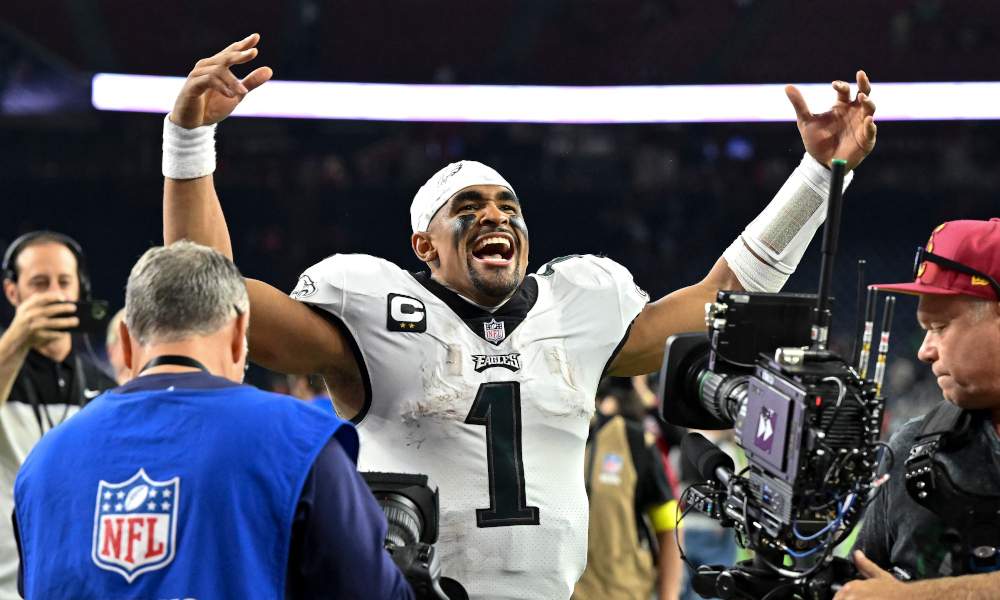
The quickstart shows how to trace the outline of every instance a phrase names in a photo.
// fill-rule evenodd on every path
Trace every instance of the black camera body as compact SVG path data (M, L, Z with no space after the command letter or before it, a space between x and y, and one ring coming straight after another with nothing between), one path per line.
M442 576L440 560L433 545L437 540L439 529L439 492L426 475L377 472L361 472L363 477L382 508L388 522L385 547L413 590L417 600L468 600L468 595L459 582Z
M829 508L850 503L837 512L840 522L857 520L858 493L867 493L876 466L875 447L881 427L884 400L877 396L875 383L861 379L850 365L831 352L812 352L803 348L811 341L811 313L817 297L805 294L771 294L719 291L717 302L707 308L711 342L701 333L675 335L669 342L661 382L675 382L671 393L697 397L713 422L694 420L682 424L700 428L733 427L735 442L745 451L749 464L748 479L734 490L739 496L728 498L727 511L738 515L735 524L745 529L747 523L738 523L744 514L758 524L742 533L756 538L755 547L798 554L808 552L823 543L824 536L812 537L828 526ZM687 354L688 374L678 373L681 361L670 360L676 354ZM756 362L744 362L757 344ZM672 404L665 400L663 407L664 417ZM688 389L677 389L677 381Z
M746 452L748 469L735 474L732 459L701 435L693 432L681 442L706 482L689 487L680 498L685 511L697 510L735 530L755 558L731 567L716 565L697 567L691 586L703 597L766 599L793 598L828 600L841 585L857 575L850 561L831 557L833 548L850 534L877 488L877 448L885 401L880 395L894 298L888 298L874 379L866 380L873 316L866 320L863 350L849 362L827 348L832 318L830 288L840 220L845 161L834 160L823 245L818 295L722 291L705 307L708 331L674 335L667 342L660 380L661 416L668 422L697 429L733 429L736 443ZM868 293L868 314L874 315L875 294ZM865 288L859 267L859 292Z
M750 504L745 513L762 527L755 532L747 531L756 547L785 552L794 555L805 555L833 541L837 526L851 527L859 519L861 507L874 481L877 464L875 444L881 428L882 400L875 397L875 386L857 379L846 364L838 360L787 365L769 360L760 362L748 384L747 398L734 424L735 441L745 450L750 466L746 495Z
M394 562L401 571L413 590L416 599L442 599L451 597L441 588L441 565L435 549L432 545L420 542L403 546L392 546L387 548Z
M716 302L705 307L708 331L675 335L668 340L661 376L661 414L666 421L696 429L733 429L736 443L745 451L749 465L745 476L738 476L707 440L686 438L706 483L689 487L683 500L687 510L698 510L740 533L746 547L755 551L755 565L728 569L712 567L701 572L695 590L713 596L736 590L752 598L782 585L797 585L797 591L811 598L827 598L832 587L854 577L852 567L829 559L832 549L857 523L876 482L878 440L885 403L873 381L863 379L849 363L833 352L812 346L817 296L802 294L774 294L720 291Z

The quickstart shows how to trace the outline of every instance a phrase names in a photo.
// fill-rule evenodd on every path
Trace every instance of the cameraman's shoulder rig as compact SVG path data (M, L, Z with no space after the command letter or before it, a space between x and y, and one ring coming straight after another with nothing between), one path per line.
M935 458L937 453L954 451L968 444L980 417L976 412L962 409L948 402L943 402L930 411L923 420L905 464L906 490L913 500L930 511L942 521L943 525L940 542L950 552L941 565L939 575L946 576L996 571L1000 569L1000 495L977 494L963 489L954 482L941 462Z

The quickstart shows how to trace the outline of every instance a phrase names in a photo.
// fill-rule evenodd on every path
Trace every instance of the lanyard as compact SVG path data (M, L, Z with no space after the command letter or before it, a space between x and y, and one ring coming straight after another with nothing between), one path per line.
M204 366L201 362L189 357L177 355L163 355L152 358L141 370L140 374L156 366L167 365L179 366L195 368L206 373L210 373L208 368Z
M35 415L41 435L67 419L71 401L66 402L63 414L58 422L54 421L49 412L47 403L43 402L30 376L25 376L23 379L26 395ZM83 391L86 387L85 375L81 359L74 352L73 357L72 382L69 399L76 399L77 406L81 407L88 401L84 396ZM56 367L58 377L58 363ZM47 422L48 428L44 427Z

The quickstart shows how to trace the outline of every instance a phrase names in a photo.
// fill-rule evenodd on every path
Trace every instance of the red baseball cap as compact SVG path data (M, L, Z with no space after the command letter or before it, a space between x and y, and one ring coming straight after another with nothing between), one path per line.
M914 270L914 279L913 283L877 284L870 286L878 289L917 294L965 294L992 300L1000 300L1000 285L996 285L1000 278L1000 218L993 218L988 221L966 220L947 222L935 228L925 248L918 249Z

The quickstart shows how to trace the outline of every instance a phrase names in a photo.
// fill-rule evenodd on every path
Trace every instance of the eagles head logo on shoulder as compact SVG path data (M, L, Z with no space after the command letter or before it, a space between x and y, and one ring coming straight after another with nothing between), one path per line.
M316 293L317 287L311 278L307 275L303 274L300 277L296 286L290 295L291 298L299 300L309 297Z

